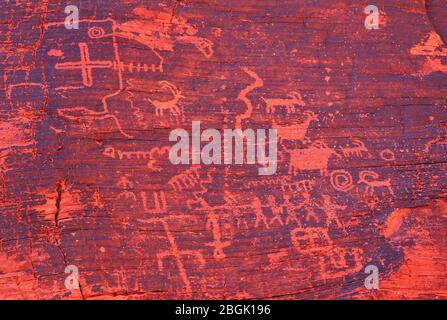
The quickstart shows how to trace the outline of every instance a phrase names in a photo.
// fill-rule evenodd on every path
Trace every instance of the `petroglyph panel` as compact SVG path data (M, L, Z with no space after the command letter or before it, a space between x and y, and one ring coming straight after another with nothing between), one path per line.
M65 2L41 0L30 3L6 0L0 6L0 180L0 298L43 299L124 299L287 298L447 298L445 234L447 230L447 147L447 30L445 1L398 1L390 5L382 1L375 3L379 10L378 27L365 28L365 5L356 1L265 0L259 1L72 1L79 9L79 28L66 29ZM200 120L202 129L277 130L277 170L272 176L260 176L258 163L173 165L170 161L170 131L181 128L191 134L191 122ZM382 291L369 291L364 287L365 267L372 264L379 268ZM75 269L77 284L65 281L69 273Z

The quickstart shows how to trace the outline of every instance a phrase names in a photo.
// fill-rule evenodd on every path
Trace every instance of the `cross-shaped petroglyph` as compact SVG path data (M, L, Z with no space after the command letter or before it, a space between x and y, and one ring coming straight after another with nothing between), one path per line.
M82 77L83 83L86 87L91 87L93 84L93 80L92 69L98 69L111 68L113 65L112 61L90 60L90 54L88 44L84 42L79 42L80 56L80 61L72 62L57 63L55 66L56 69L61 70L74 70L78 69L81 70Z

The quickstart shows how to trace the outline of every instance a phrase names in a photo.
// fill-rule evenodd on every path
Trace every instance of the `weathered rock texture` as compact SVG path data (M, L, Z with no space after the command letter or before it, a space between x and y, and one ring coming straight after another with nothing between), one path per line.
M266 298L447 298L447 202L446 198L447 98L447 5L445 1L404 0L386 1L328 0L148 1L124 0L72 1L80 8L80 29L68 30L64 27L66 1L2 0L0 9L0 298L45 299ZM276 128L279 134L277 174L270 176L258 176L258 165L172 165L168 159L170 131L177 128L191 129L191 122L201 120L203 128ZM380 290L370 291L364 287L366 265L376 265L380 271ZM379 30L365 29L365 6L372 4L380 8ZM79 289L65 288L66 268L71 265L79 268Z

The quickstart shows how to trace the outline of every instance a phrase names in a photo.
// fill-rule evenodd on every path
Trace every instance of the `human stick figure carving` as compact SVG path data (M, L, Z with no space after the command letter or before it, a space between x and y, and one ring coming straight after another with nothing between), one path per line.
M182 280L186 290L186 292L190 297L192 294L192 287L184 265L182 257L193 257L197 263L198 268L202 268L205 266L206 262L201 252L192 250L181 250L178 246L173 234L170 230L169 225L166 219L173 219L174 217L169 218L160 218L142 219L138 219L142 222L146 224L161 224L165 233L165 234L170 246L169 250L162 251L157 254L157 262L159 271L163 271L164 267L164 260L171 257L175 260L180 277Z
M196 196L195 202L200 206L197 210L204 211L207 215L207 219L206 226L207 230L211 231L213 236L213 241L207 245L214 247L213 255L216 260L221 260L226 258L226 254L224 253L223 249L231 245L231 240L224 240L219 216L214 212L220 207L213 207L209 205L205 199Z

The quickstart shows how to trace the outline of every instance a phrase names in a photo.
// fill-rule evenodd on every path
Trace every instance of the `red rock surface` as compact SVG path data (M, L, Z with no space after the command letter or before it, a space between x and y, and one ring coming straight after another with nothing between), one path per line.
M296 299L443 299L447 297L447 202L446 198L447 92L447 3L440 0L353 1L339 0L138 1L134 0L72 1L80 8L80 29L65 29L65 1L4 1L0 3L0 195L0 298L35 299L190 299L263 298ZM278 170L274 176L258 176L258 165L172 165L168 159L170 131L177 128L190 130L192 121L202 121L202 128L278 129ZM365 266L379 267L380 290L365 289ZM380 10L379 29L365 29L366 5L376 5ZM79 289L65 287L67 265L79 269Z

